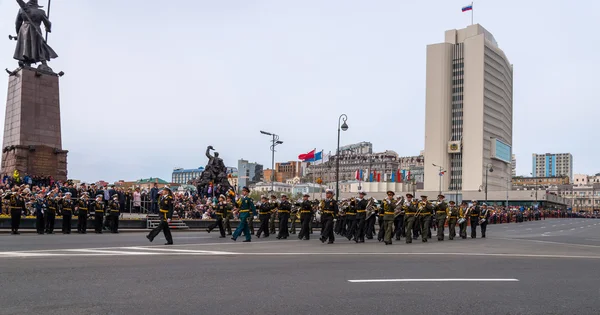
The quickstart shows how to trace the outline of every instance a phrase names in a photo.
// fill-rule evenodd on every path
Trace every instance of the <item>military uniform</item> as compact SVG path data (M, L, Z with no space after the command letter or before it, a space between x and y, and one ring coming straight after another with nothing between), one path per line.
M20 226L21 216L26 211L25 206L25 201L18 193L14 192L4 197L9 200L9 205L11 220L11 234L15 235L20 234L18 231Z
M418 218L416 215L418 211L418 206L417 202L412 199L414 195L410 194L406 194L407 199L402 206L403 211L405 212L404 223L404 227L406 238L406 243L412 243L414 226L419 224L415 222Z
M486 205L481 209L479 219L484 221L480 223L481 228L482 238L485 238L486 236L486 231L490 215L488 208L487 210L487 205L483 204Z
M356 230L357 221L356 218L357 213L356 200L353 198L350 202L348 209L346 213L346 236L348 240L350 240L355 236Z
M78 215L77 232L81 234L86 234L87 232L87 220L89 212L89 203L87 199L88 198L85 198L78 201Z
M355 243L364 242L366 229L366 209L368 204L367 200L363 199L366 194L361 192L358 199L356 201L356 229L354 238Z
M263 198L263 200L261 200L261 203L258 208L259 219L260 221L260 226L256 234L256 238L260 238L262 232L263 234L264 232L264 236L267 237L269 236L269 227L268 227L270 216L271 218L271 211L272 205L268 202L267 198Z
M449 231L449 240L453 240L456 235L456 231L455 229L456 225L459 215L459 209L455 206L455 202L450 200L450 204L447 210L448 225Z
M398 241L402 238L400 237L405 237L404 224L404 217L405 211L403 207L402 206L404 205L396 205L401 207L401 211L395 214L394 221L394 235L396 240ZM404 200L403 198L402 201Z
M480 211L479 205L478 207L475 201L474 204L470 212L469 217L470 215L471 234L471 238L476 238L478 221L479 221Z
M466 219L461 223L459 225L459 235L462 239L466 239L467 237L467 224L470 218L468 216L468 210L466 202L463 202L460 207L459 210L459 217L462 219Z
M422 196L422 201L419 202L419 207L421 210L419 218L420 218L421 232L421 236L422 242L427 242L428 236L428 232L430 232L430 226L432 217L434 210L434 206L427 200L427 196Z
M445 238L444 230L445 226L445 223L448 215L447 210L448 212L448 205L444 200L443 201L444 197L443 195L439 195L438 197L440 201L438 203L436 207L436 211L437 231L437 237L438 241L443 241Z
M384 213L383 204L381 204L378 210L377 217L377 222L379 226L378 236L377 238L379 242L383 241L385 232L384 226L384 222L383 217L384 219Z
M152 242L157 235L162 231L167 241L166 245L172 245L173 241L169 226L169 222L172 218L174 210L173 201L174 203L173 197L169 188L165 187L169 192L169 194L164 195L159 198L158 204L160 217L161 221L158 226L153 229L146 237Z
M282 200L279 204L278 206L279 226L279 235L278 233L277 239L287 239L289 236L288 226L288 222L292 206L290 202L286 200ZM288 198L285 196L284 194L285 198Z
M113 198L113 200L109 203L109 207L110 227L111 233L115 234L118 233L119 223L120 210L120 206L119 202L117 198Z
M290 226L289 233L292 234L296 234L296 223L300 214L299 211L299 209L295 207L293 207L290 214Z
M224 216L224 227L227 235L232 235L231 220L233 217L232 209L234 208L233 204L235 203L232 198L231 200L233 201L227 201L226 213Z
M230 206L225 201L225 197L221 195L220 198L219 202L215 207L216 221L207 228L207 232L209 233L216 227L220 228L219 229L220 234L220 238L225 238L225 229L223 224L223 220L228 214L228 209ZM259 232L257 233L260 233L260 229Z
M98 195L96 199L91 206L92 210L94 213L94 225L95 233L98 234L102 234L103 221L105 212L105 204L103 200L102 199L102 195Z
M256 210L253 200L246 195L241 197L237 201L237 206L238 204L240 222L238 226L232 236L232 240L236 241L238 237L243 231L246 239L244 242L251 242L251 234L250 229L248 225L248 217L253 215ZM242 189L248 193L249 193L249 190L246 186Z
M60 203L58 197L52 198L49 194L46 198L48 207L46 212L45 215L45 233L49 234L53 234L55 223L55 218L57 213L59 213L60 209Z
M62 202L61 206L62 210L62 232L65 234L70 234L71 232L71 226L72 216L74 209L74 205L75 207L74 201L71 199L63 199ZM66 193L69 194L70 196L70 193Z
M396 202L393 198L394 193L392 192L388 192L388 198L383 200L382 207L383 218L384 236L384 241L386 245L391 245L392 243L393 228L394 218L395 214ZM391 197L390 194L391 193Z
M44 218L45 213L47 210L47 203L45 199L43 198L37 198L35 204L34 203L35 208L36 224L36 229L38 234L44 234L45 227Z
M334 231L333 232L334 219L337 215L339 211L337 201L333 197L333 190L327 190L326 195L326 199L321 202L320 207L322 211L321 218L323 225L323 230L320 239L324 243L327 239L329 244L333 244L335 240Z
M300 204L300 211L299 209L300 214L301 228L297 238L301 239L308 240L310 239L310 226L312 222L313 214L312 207L312 203L307 199ZM308 195L304 195L304 197L309 197Z
M269 233L274 235L275 233L276 235L276 229L275 220L277 219L278 215L278 206L277 200L272 200L270 201L271 207L271 215L269 219Z

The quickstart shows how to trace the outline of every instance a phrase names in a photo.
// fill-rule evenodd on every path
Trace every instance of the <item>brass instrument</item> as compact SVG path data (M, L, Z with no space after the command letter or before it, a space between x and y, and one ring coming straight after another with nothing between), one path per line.
M405 211L405 199L403 196L398 203L397 201L397 205L394 211L395 213L394 218L398 217L400 215L404 215Z
M473 206L469 207L468 207L466 211L464 212L462 217L457 221L459 225L460 224L461 224L465 222L469 212L470 212L470 211L472 207Z
M367 203L366 210L366 219L368 220L375 212L375 200L372 196L368 201Z

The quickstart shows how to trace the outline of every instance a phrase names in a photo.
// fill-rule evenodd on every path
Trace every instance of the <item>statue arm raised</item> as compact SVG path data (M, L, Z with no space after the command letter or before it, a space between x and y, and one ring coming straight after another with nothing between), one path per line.
M206 154L207 158L209 158L209 160L213 159L213 157L210 153L210 150L214 148L212 146L208 146L210 147L207 147Z

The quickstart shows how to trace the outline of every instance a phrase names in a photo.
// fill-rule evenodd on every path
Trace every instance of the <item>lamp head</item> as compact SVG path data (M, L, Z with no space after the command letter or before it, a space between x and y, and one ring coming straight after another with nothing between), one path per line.
M346 131L348 128L348 126L346 122L344 120L344 122L341 127L341 130Z

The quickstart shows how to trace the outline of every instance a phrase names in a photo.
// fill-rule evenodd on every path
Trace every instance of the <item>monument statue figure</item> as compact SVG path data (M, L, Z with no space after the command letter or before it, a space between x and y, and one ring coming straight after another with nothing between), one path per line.
M46 42L40 28L43 22L46 32L51 32L51 23L42 7L38 5L38 0L30 0L26 3L22 0L17 0L21 8L18 13L16 19L17 43L14 55L14 59L19 60L19 67L30 67L32 64L39 63L43 64L38 68L51 71L52 70L47 66L47 62L58 57L56 53Z
M215 152L212 156L210 151L215 149L211 146L207 146L206 155L209 160L200 178L198 186L198 191L203 191L204 188L211 183L215 186L219 185L225 189L233 189L227 177L227 169L223 161L219 156L219 152Z

